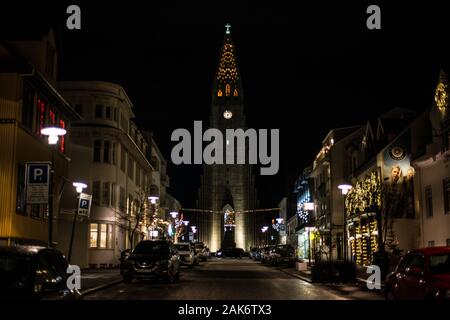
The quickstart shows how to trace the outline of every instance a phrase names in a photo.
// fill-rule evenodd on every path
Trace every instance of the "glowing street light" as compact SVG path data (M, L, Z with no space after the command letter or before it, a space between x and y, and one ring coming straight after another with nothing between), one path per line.
M48 136L48 143L51 145L56 145L59 139L59 136L64 136L67 132L65 129L57 127L46 127L42 129L41 130L41 134L47 136Z
M78 193L82 193L83 189L87 188L87 185L85 183L79 182L73 182L72 186L76 188L76 192Z
M152 204L156 204L156 203L159 199L159 197L157 196L149 196L148 198Z
M187 220L186 220L182 222L185 224L183 225L188 226L189 225L189 221Z
M352 186L348 184L342 184L337 187L341 190L341 191L343 195L345 195L349 192L348 191L352 189Z
M174 219L176 219L177 215L178 217L178 212L174 211L173 211L171 212L170 213L171 217Z
M284 219L282 218L277 218L276 220L278 224L282 224L282 223Z

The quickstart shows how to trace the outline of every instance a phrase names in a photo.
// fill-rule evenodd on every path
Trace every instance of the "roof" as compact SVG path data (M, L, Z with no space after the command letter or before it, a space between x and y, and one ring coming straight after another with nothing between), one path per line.
M450 254L450 246L441 246L437 247L432 247L422 248L410 251L410 253L416 252L425 255L445 254Z
M31 256L37 254L39 251L47 249L49 250L53 250L57 251L56 249L40 246L27 246L20 245L18 246L0 246L0 254L6 253L8 254L27 255Z

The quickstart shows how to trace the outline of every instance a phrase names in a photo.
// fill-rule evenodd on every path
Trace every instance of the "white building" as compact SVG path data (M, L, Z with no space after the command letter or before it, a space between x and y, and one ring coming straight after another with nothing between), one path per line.
M81 180L89 186L85 192L93 196L90 217L81 217L76 229L71 262L82 267L112 267L118 265L121 251L128 248L146 236L147 219L149 208L147 197L150 193L153 169L150 163L151 147L133 122L134 115L132 103L122 87L113 83L93 81L84 81L80 82L60 82L59 87L60 91L82 117L82 121L75 122L70 133L72 140L71 158L69 179ZM68 249L76 197L73 190L64 193L73 195L64 202L62 211L66 213L66 219L62 220L59 238L60 249L67 253Z
M431 124L432 142L426 146L426 153L422 156L414 161L416 172L416 182L419 186L418 194L421 231L420 247L445 246L450 246L450 111L448 101L449 92L448 87L448 82L445 75L442 71L440 77L436 91L435 100L429 114Z

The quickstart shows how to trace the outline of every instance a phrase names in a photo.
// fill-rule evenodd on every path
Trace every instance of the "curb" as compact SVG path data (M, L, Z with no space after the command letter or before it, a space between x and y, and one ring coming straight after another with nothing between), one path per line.
M94 292L99 291L106 288L122 283L124 281L121 279L119 280L117 280L106 283L89 289L87 289L81 292L81 296L85 296Z
M286 271L280 268L278 268L276 269L284 273L299 279L309 283L313 283L312 280L306 277L296 274Z

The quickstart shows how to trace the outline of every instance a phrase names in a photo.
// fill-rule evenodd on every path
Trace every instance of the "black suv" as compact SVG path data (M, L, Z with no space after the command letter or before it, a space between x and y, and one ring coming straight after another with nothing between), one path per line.
M177 249L172 242L165 240L145 240L138 243L132 252L128 256L123 258L123 262L121 264L121 273L125 283L131 283L133 278L143 279L158 278L162 278L171 283L178 281L180 272L180 260Z
M67 285L67 281L70 274L66 273L69 265L61 252L56 249L38 246L0 246L0 298L48 299L77 299L81 298L80 292L75 288L70 290Z
M240 259L245 256L245 251L241 248L222 248L224 249L219 249L216 254L216 257L223 257L221 258L229 257L238 258Z

